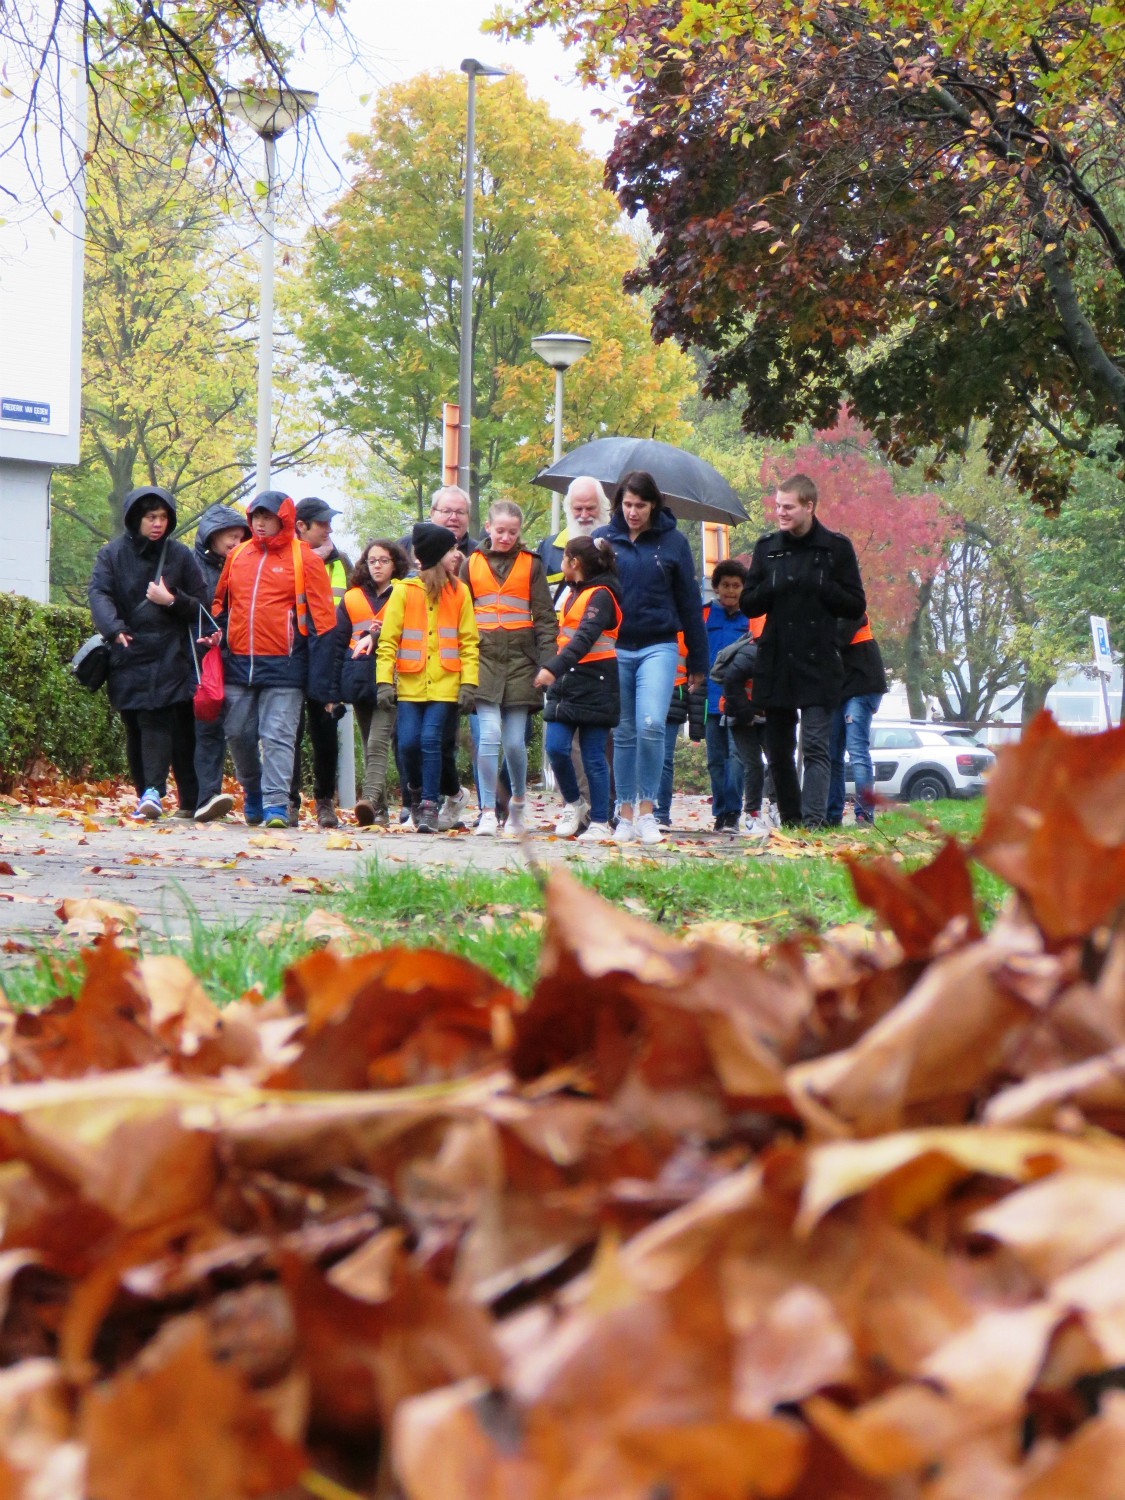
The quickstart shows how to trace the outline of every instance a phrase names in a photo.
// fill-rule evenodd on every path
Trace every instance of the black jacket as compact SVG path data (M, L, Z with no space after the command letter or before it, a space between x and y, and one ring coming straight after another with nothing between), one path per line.
M835 707L841 701L843 672L835 625L839 618L857 619L866 609L866 600L854 550L848 538L828 530L817 519L802 538L782 531L765 536L757 542L739 607L750 618L766 615L754 675L754 701L759 708Z
M147 485L129 492L124 501L125 534L100 548L87 592L94 626L111 644L107 691L111 705L122 710L154 710L192 699L197 684L189 636L198 630L200 604L209 603L198 565L187 547L169 539L162 567L163 582L175 597L172 606L155 605L146 599L147 586L155 581L164 542L145 541L136 533L146 498L156 495L169 510L173 531L177 514L169 491ZM113 638L123 631L133 639L127 648Z
M240 528L245 539L249 539L251 532L245 514L221 502L216 502L206 509L198 519L194 554L206 587L208 608L215 595L225 559L217 556L210 548L211 539L219 532L227 529Z
M374 704L376 697L375 667L376 663L376 650L364 657L353 658L349 649L352 630L352 624L345 605L341 603L337 608L337 623L334 634L335 652L334 659L332 701L340 701L355 704ZM392 591L393 583L380 593L369 583L363 586L363 591L373 610L377 612L385 605ZM376 628L375 637L377 646L378 632Z
M620 648L635 650L659 643L675 642L681 630L687 644L689 673L706 672L708 664L708 643L702 615L702 601L691 550L686 537L677 529L674 517L666 509L658 512L651 527L631 542L622 511L618 507L607 526L595 530L593 538L607 537L615 551L624 619L619 640Z
M844 675L841 701L861 696L884 695L887 691L887 680L878 642L874 639L851 645L852 638L862 626L869 623L866 613L861 618L839 621L837 627L837 640L841 653Z
M589 579L582 587L596 589L570 641L564 649L543 664L557 680L547 691L543 711L544 720L576 725L615 727L619 720L620 708L619 678L616 660L611 658L585 663L579 662L604 630L613 630L618 616L608 595L621 604L618 580L612 573L600 573Z
M754 678L758 654L758 642L748 633L727 660L721 678L721 688L724 713L729 722L737 726L749 725L762 717L747 691L748 683L752 695L755 690Z

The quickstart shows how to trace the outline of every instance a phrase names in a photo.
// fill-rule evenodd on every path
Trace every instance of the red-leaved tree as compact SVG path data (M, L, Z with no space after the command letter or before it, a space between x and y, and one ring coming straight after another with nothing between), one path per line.
M834 428L816 433L812 442L801 447L768 449L759 473L764 487L772 493L778 483L797 471L811 476L818 488L817 517L830 529L847 535L855 547L867 595L870 620L877 637L897 655L903 646L919 611L922 592L934 577L942 561L945 547L960 525L935 493L908 494L895 491L892 468L881 460L873 438L843 405Z

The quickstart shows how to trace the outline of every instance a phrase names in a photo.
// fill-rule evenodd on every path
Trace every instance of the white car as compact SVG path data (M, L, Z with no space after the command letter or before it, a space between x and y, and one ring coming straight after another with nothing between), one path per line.
M871 725L870 742L876 794L882 797L905 801L934 801L947 798L970 798L983 793L986 776L996 761L993 752L975 742L969 732L926 723L874 719ZM846 765L845 778L850 785L853 780L850 765Z

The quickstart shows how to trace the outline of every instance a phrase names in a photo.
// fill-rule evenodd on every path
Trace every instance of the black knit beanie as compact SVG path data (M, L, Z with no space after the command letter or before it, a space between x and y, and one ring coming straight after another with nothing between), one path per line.
M454 533L446 527L426 522L415 523L412 532L412 546L419 569L424 570L439 564L449 551L457 547L457 539Z

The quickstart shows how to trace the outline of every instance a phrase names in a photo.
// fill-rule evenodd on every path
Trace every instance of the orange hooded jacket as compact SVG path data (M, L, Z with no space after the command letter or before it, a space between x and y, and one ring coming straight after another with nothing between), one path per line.
M217 586L212 612L224 631L226 675L230 681L256 687L297 687L319 702L330 702L336 613L325 563L302 541L297 541L301 566L295 568L295 506L291 498L279 491L267 491L251 501L246 514L263 509L279 517L281 530L267 539L253 538L229 554ZM298 599L299 573L303 574L304 601Z

